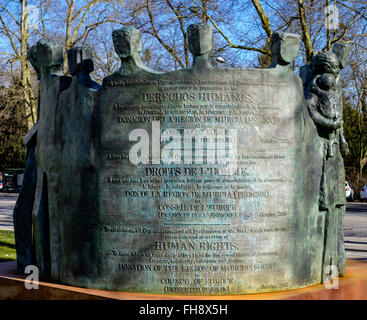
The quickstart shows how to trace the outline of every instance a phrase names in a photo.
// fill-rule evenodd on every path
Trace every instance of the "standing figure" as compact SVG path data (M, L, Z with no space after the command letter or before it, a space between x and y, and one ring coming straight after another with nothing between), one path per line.
M72 82L69 88L61 93L58 103L56 123L57 127L56 131L59 163L57 180L58 190L58 219L60 226L60 280L77 282L78 278L88 275L96 274L97 266L95 262L98 256L98 251L96 247L98 239L95 231L98 226L98 218L96 214L96 175L93 143L92 142L92 113L96 97L96 92L101 86L90 78L90 74L94 69L91 50L81 47L74 47L67 51L69 72L72 76Z
M336 53L332 51L321 52L313 58L310 65L302 68L305 91L305 95L310 116L315 123L321 143L322 153L322 170L320 182L319 205L319 211L325 213L324 236L324 246L322 267L323 271L322 279L323 283L328 275L325 271L330 266L338 267L339 275L343 277L345 270L345 260L343 226L343 219L346 205L344 185L345 178L344 165L342 154L346 155L349 151L343 132L342 105L341 93L339 86L339 73L341 68L345 66L345 54L346 50L341 50Z
M334 75L327 73L321 75L317 75L312 81L310 89L310 93L311 92L317 95L320 100L320 106L319 110L322 115L323 116L333 121L336 121L341 118L341 114L338 112L336 104L336 81ZM328 132L327 140L327 157L334 157L333 147L338 137L339 129L335 129L331 128L330 132Z
M36 166L35 153L37 141L37 128L38 124L36 123L24 138L24 143L26 147L26 165L22 185L13 213L15 239L17 258L17 271L20 273L24 273L25 267L34 263L34 254L32 248L32 211L34 202L37 178L37 170ZM28 58L37 73L38 79L40 79L40 72L39 63L37 57L37 53L36 46L32 46L29 51Z
M121 60L121 64L120 69L103 79L103 86L107 86L113 84L113 81L117 81L122 78L131 77L148 77L154 74L160 74L144 65L140 55L143 48L141 34L139 30L132 27L123 27L123 28L112 31L112 37L115 51Z
M210 59L213 47L213 28L211 25L204 23L198 23L196 24L192 24L188 27L187 31L188 39L188 47L193 57L192 69L197 70L203 71L203 69L209 69L213 68L210 63Z
M56 145L56 125L55 125L59 95L64 90L70 85L71 78L62 75L63 55L63 49L59 44L51 40L41 39L36 45L41 77L39 87L39 112L36 154L37 174L37 184L33 209L33 237L36 259L36 263L40 269L40 275L46 277L50 277L55 280L59 280L59 258L60 242L56 203L57 195L57 169L58 163Z

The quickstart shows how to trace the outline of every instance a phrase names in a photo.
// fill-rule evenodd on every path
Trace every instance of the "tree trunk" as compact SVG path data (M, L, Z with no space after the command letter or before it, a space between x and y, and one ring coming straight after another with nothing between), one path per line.
M65 41L65 45L63 67L64 74L66 74L68 71L68 67L67 50L68 50L72 47L71 34L71 29L72 17L74 10L74 0L72 0L70 3L67 13L66 22L66 28Z
M306 52L306 63L310 63L310 62L313 57L313 49L311 39L308 28L306 19L306 15L303 0L298 0L298 4L299 14L301 24L302 34L302 40L304 44Z
M21 81L23 89L24 106L23 107L28 129L31 129L36 122L37 115L36 104L34 100L34 96L31 84L31 76L29 62L27 58L29 45L28 42L28 34L29 30L27 12L27 0L21 0L21 10L20 33L21 37L20 38L21 42L20 45Z

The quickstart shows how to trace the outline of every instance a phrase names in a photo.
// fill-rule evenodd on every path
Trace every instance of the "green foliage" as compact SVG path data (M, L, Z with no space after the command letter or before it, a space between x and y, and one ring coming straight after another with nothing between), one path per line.
M14 232L10 231L0 230L0 263L3 262L10 261L14 261L16 260L16 256L15 241Z
M19 92L21 92L20 88L20 84L15 81L10 87L1 87L0 90L0 170L7 168L17 168L24 167L25 159L25 147L23 143L23 138L27 131L27 125L23 115L21 105L23 100Z
M356 109L352 108L350 101L344 98L343 107L344 129L344 134L349 145L350 152L349 156L345 157L344 161L346 167L354 167L352 166L359 167L359 155L360 141L358 124L359 118L359 113Z
M343 106L344 128L344 134L349 145L350 153L344 160L346 173L346 180L350 182L356 193L357 196L361 188L366 182L367 178L364 173L361 177L360 174L361 159L365 155L367 148L367 115L357 109L347 97L343 97Z

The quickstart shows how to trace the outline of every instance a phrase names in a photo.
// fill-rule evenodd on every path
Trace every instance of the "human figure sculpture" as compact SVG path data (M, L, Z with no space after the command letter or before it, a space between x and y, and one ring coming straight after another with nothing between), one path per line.
M91 50L81 47L75 47L67 50L69 72L72 76L72 82L69 88L61 93L58 103L57 124L57 142L59 163L57 181L59 193L57 198L60 229L60 276L62 280L68 270L74 270L76 265L80 266L78 272L82 274L87 272L91 273L89 263L84 264L80 261L93 261L93 256L96 252L93 246L93 229L95 214L95 169L92 139L92 114L97 90L101 87L91 79L90 74L94 69ZM79 252L78 256L71 254L75 249Z
M342 115L342 108L337 106L338 99L336 90L327 89L327 85L331 88L335 83L340 71L338 58L332 51L318 54L312 61L310 66L313 73L314 77L308 86L306 93L307 102L310 115L317 127L320 136L324 142L324 155L325 161L328 156L334 156L333 148L335 140L333 137L336 135L340 141L340 148L343 153L348 153L348 146L344 137L342 126L343 122ZM327 203L327 185L324 178L321 185L320 206L321 210L326 210L330 204ZM345 195L343 191L343 198L345 203ZM325 80L330 83L329 85L325 84ZM328 91L321 89L325 87Z
M140 55L143 48L141 34L139 30L132 27L123 27L123 28L112 31L112 37L115 51L121 60L121 65L119 69L111 75L107 77L103 80L103 85L109 84L112 80L118 80L122 77L144 76L148 77L152 74L160 74L156 72L144 65Z
M293 289L319 283L327 266L336 264L342 276L344 269L342 222L345 209L344 174L342 151L347 149L342 135L341 98L338 73L347 56L343 46L317 57L307 67L309 80L305 83L307 106L304 100L301 81L289 68L298 48L299 36L273 33L271 47L273 64L267 69L233 69L212 67L209 60L212 47L212 28L200 23L188 28L188 43L193 56L193 66L159 75L143 65L140 56L142 46L139 32L131 27L115 31L113 38L116 51L121 59L121 69L105 79L102 89L89 77L93 67L90 51L84 48L73 48L68 51L70 77L61 76L63 51L55 42L43 40L36 45L36 57L40 73L40 98L36 153L37 167L37 184L32 216L36 265L40 266L41 275L73 286L107 290L164 294L231 294L254 293ZM208 160L212 149L201 129L236 130L240 138L235 144L240 166L234 179L222 178L210 161L196 161L205 152ZM192 137L190 163L195 151L195 165L185 166L185 133ZM203 263L200 255L193 257L191 253L204 248L212 259L219 250L223 261L208 259ZM130 155L136 155L135 142L141 142L139 155L147 151L146 163L135 164ZM204 286L194 279L220 279L223 274L231 280ZM166 150L184 161L160 164ZM208 240L214 232L223 234L224 241L198 241L198 233ZM183 276L189 281L177 282L178 276ZM172 132L173 144L165 138ZM271 199L278 199L275 210ZM232 259L234 253L240 259ZM167 263L173 268L164 268Z
M299 35L283 32L279 33L274 31L271 38L271 48L272 58L270 68L273 68L277 66L281 66L281 67L285 66L289 67L291 63L296 57L299 49L300 39Z
M35 125L27 134L24 139L24 143L26 147L26 163L21 190L18 196L16 204L14 208L13 215L15 239L17 258L17 271L20 273L24 273L25 267L34 263L34 255L32 247L32 211L34 202L37 178L37 170L35 158L35 152L37 141L37 125Z
M336 95L336 80L333 74L326 73L325 74L319 75L314 78L310 87L310 91L316 94L320 100L320 106L319 110L322 116L334 121L338 121L341 117L341 114L337 111L335 95ZM334 157L333 147L336 142L337 137L340 129L332 129L327 133L327 157Z
M67 51L69 72L72 76L72 82L69 88L61 93L58 104L57 127L57 142L60 162L64 169L64 164L69 168L71 164L74 166L83 166L90 161L91 157L90 140L91 134L91 116L94 100L94 93L100 88L99 84L91 79L90 74L94 69L91 52L89 49L81 47L73 47ZM76 135L75 130L81 131ZM58 176L64 176L63 174Z
M302 69L308 111L316 126L321 141L322 153L322 171L320 184L319 203L319 208L320 212L325 212L324 244L323 265L323 270L327 270L327 267L331 265L338 267L339 275L343 276L345 271L344 234L343 233L343 219L345 211L345 195L344 184L345 176L342 155L346 155L349 151L343 132L342 105L340 89L338 87L340 68L343 67L340 57L341 53L345 54L345 50L340 50L338 55L332 51L321 52L313 58L310 65ZM322 282L329 275L323 271Z
M34 263L34 256L32 246L32 211L34 202L37 178L37 172L35 156L35 152L37 140L37 123L29 131L24 138L24 143L26 147L26 163L21 190L18 197L13 213L15 239L17 256L17 270L19 273L23 273L26 266ZM38 79L40 79L40 70L37 57L36 46L32 46L29 51L28 58L37 73Z
M94 65L92 59L92 55L91 51L87 48L83 47L73 47L67 51L69 72L73 77L73 82L77 81L78 84L84 87L94 90L98 90L101 86L96 82L91 79L90 73L94 71Z
M188 47L193 56L193 62L192 69L207 69L213 68L210 62L211 53L213 48L213 28L211 25L203 23L199 23L195 24L191 24L187 30L188 40Z
M40 76L38 129L37 138L36 156L37 174L37 184L33 209L34 246L35 250L36 262L40 269L40 276L51 276L54 280L59 278L59 228L57 222L57 209L56 205L57 187L57 166L58 162L56 148L55 119L57 111L57 106L60 92L66 89L70 84L70 77L62 76L63 54L63 49L57 42L50 40L42 39L36 43L37 58L39 62ZM53 254L49 254L52 250Z

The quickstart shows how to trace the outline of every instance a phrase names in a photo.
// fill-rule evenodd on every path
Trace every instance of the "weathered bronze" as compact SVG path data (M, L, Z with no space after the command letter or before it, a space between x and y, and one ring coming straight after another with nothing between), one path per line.
M188 27L188 47L193 56L192 67L167 73L158 73L145 66L139 56L143 48L139 31L130 27L115 30L112 35L115 50L121 60L121 69L104 79L102 88L89 77L94 68L90 51L84 48L72 48L68 52L70 78L61 75L62 50L59 46L41 41L37 46L37 58L40 62L40 117L38 125L37 157L38 177L34 209L36 262L44 274L69 285L100 289L161 294L214 295L270 292L305 287L324 281L330 264L338 267L342 276L345 266L342 227L345 205L343 153L348 151L342 129L342 115L339 70L347 64L347 47L336 45L332 51L318 54L309 65L302 68L301 78L292 72L290 65L297 55L300 39L296 34L274 33L271 41L272 61L269 69L244 69L214 68L210 62L213 40L213 28L206 24L195 24Z
M347 155L349 152L349 148L343 133L343 112L341 90L339 85L340 79L339 72L346 64L347 57L351 48L341 44L337 44L332 51L321 52L313 58L310 65L304 68L309 68L308 79L304 76L305 94L308 108L310 115L316 126L319 136L318 144L321 151L321 159L313 159L318 162L322 162L322 169L320 181L318 185L320 185L319 208L320 212L325 214L324 232L325 236L323 259L323 263L322 282L333 272L330 266L334 266L338 268L339 275L343 276L345 271L345 257L343 227L346 200L344 186L345 176L344 165L342 155Z
M60 92L66 89L70 84L70 77L62 75L63 49L57 42L50 40L40 40L37 44L37 59L39 62L41 77L39 87L39 99L40 107L38 125L36 153L37 181L33 211L33 216L34 236L33 241L37 264L40 265L41 275L46 277L50 275L55 280L59 280L59 268L60 234L57 211L57 170L58 160L57 153L56 130L55 126L57 113L57 106Z
M22 187L20 192L13 212L13 216L17 257L17 271L23 273L27 265L33 264L34 260L34 253L32 249L32 213L34 202L37 178L37 170L36 166L35 153L37 141L37 128L38 124L36 124L27 134L24 138L24 143L26 147L26 168L24 173ZM28 57L37 74L39 80L41 76L40 67L37 57L37 50L36 46L32 46L29 51ZM39 114L39 100L38 103L37 114Z

